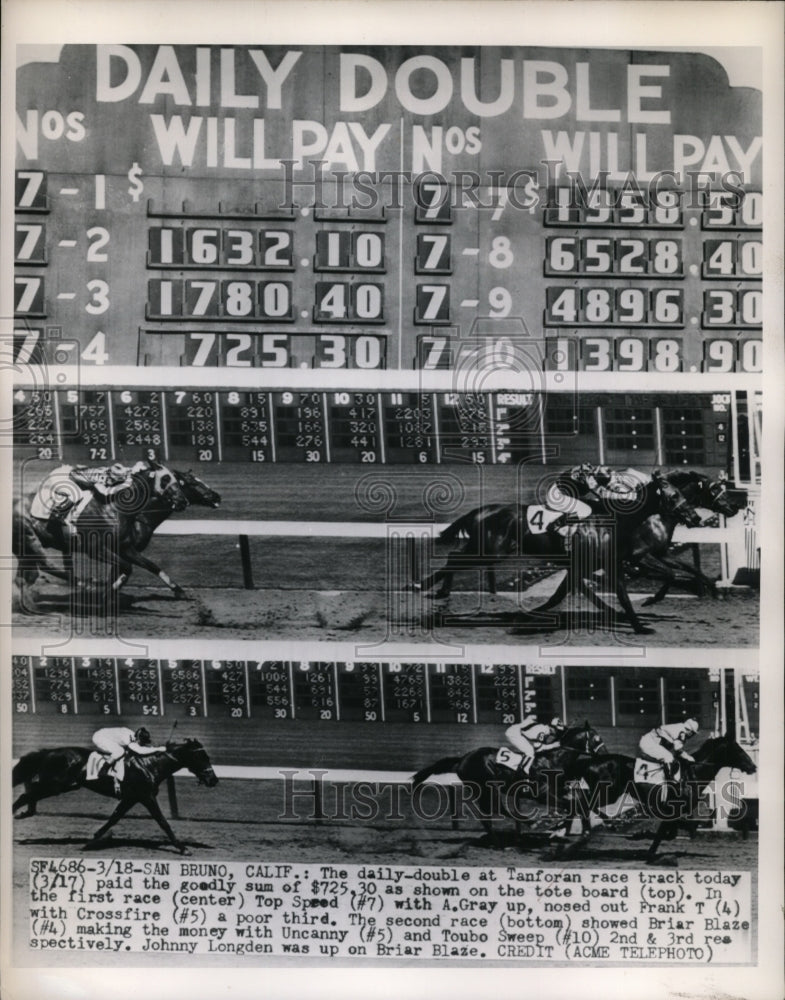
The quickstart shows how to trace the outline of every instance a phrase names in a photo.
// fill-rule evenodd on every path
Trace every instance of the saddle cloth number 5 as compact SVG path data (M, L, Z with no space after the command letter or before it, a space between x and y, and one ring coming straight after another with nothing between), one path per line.
M501 747L497 752L495 759L496 763L514 770L518 768L523 759L522 755L506 747Z

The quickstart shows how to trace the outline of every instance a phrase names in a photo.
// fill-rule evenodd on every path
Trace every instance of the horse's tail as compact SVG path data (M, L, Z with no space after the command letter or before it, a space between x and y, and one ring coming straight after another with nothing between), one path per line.
M462 535L468 536L471 528L476 517L477 510L473 510L459 518L442 531L440 532L439 537L441 540L450 542L455 540Z
M23 756L14 766L12 772L12 787L29 781L39 773L43 751L34 751Z
M411 780L411 787L416 788L426 780L433 775L453 772L458 764L462 759L462 755L443 758L417 772Z

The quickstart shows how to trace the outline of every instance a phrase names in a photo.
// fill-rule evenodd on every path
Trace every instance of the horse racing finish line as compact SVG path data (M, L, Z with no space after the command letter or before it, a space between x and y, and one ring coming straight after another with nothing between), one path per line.
M751 873L716 871L558 869L363 865L187 862L32 858L29 867L29 949L66 959L71 952L104 952L116 965L129 952L210 956L231 965L269 955L293 961L335 959L357 960L547 962L621 963L740 964L752 962Z

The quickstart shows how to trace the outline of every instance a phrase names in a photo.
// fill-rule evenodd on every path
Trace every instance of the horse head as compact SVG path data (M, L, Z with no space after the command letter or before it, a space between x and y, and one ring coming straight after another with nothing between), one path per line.
M221 502L221 497L218 492L210 488L190 470L186 472L175 472L178 484L189 504L217 509Z
M153 470L145 470L136 474L144 479L153 496L159 498L174 511L182 511L189 505L185 494L181 488L174 473L165 467Z
M219 780L214 771L207 753L202 745L198 740L190 738L180 743L167 743L167 752L178 761L181 767L185 767L195 775L199 783L213 788Z
M563 747L574 749L585 755L594 755L603 753L607 750L603 740L598 732L592 728L587 719L582 726L577 726L566 729L561 738L560 742Z
M647 485L655 489L659 503L661 513L673 516L689 527L697 527L701 522L700 514L690 505L682 492L674 486L662 472L657 470L652 474L652 483Z
M722 515L726 517L732 517L739 512L739 508L736 503L732 500L728 494L728 484L726 479L709 480L707 476L704 486L704 494L707 499L706 505L714 512Z
M696 762L705 763L710 763L718 769L725 768L735 768L747 774L754 774L757 769L752 759L732 737L729 732L722 736L707 739L694 754Z

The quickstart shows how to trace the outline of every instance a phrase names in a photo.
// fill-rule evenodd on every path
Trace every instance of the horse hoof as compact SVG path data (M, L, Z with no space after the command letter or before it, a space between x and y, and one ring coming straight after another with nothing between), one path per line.
M178 844L177 846L180 854L183 855L190 856L191 852L188 847L184 844Z
M173 597L178 600L189 600L189 598L185 591L181 587L176 587L173 591Z
M648 626L641 625L634 628L635 634L643 634L648 635L655 634L655 629Z
M655 602L654 597L649 597L644 600L641 605L643 607L648 607L654 604Z

